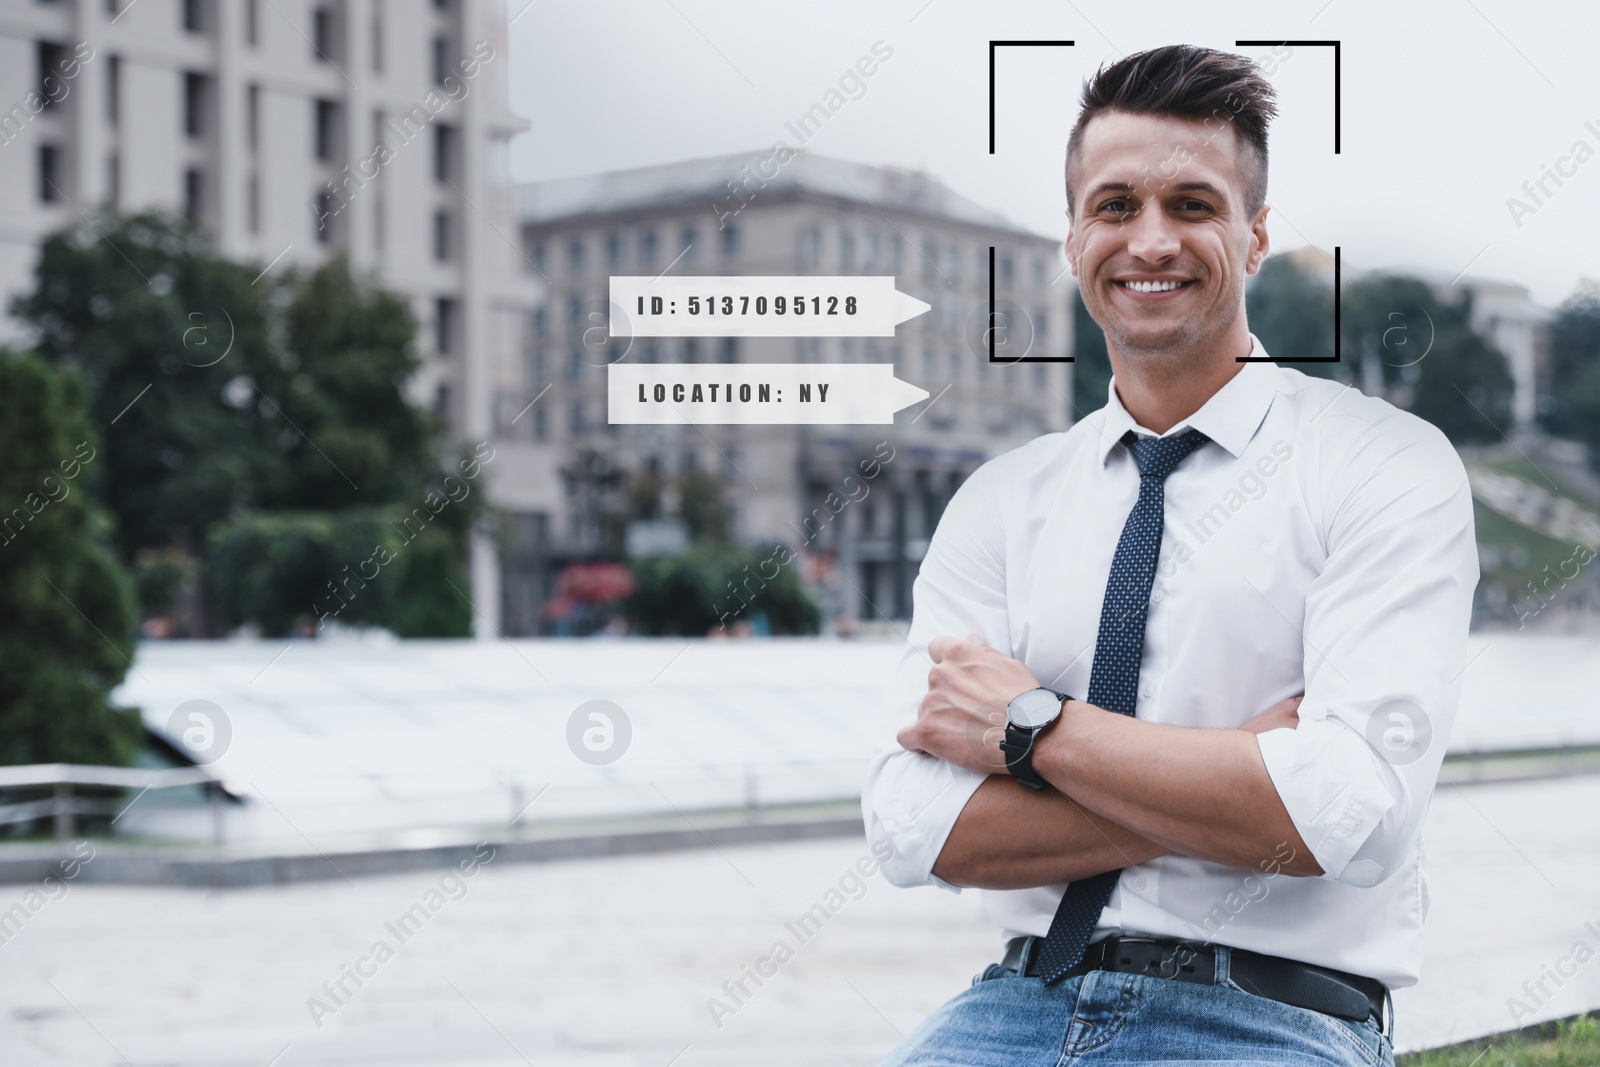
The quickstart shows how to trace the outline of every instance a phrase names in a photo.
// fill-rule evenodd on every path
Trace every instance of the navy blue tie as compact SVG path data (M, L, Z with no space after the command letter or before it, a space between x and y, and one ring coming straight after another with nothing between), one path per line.
M1139 437L1131 430L1121 439L1131 452L1141 475L1139 496L1128 517L1115 552L1104 595L1087 699L1091 705L1130 716L1135 713L1138 681L1150 596L1162 541L1165 479L1183 459L1210 439L1193 429L1171 438ZM1121 874L1119 869L1070 883L1056 912L1039 958L1039 974L1047 986L1056 983L1081 962L1092 932Z

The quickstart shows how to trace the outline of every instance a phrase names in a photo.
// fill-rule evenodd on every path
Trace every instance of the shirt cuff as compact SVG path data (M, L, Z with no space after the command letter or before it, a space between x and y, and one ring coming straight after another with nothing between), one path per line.
M1327 878L1362 887L1375 885L1382 875L1368 862L1350 862L1396 801L1372 764L1374 756L1365 740L1344 723L1334 719L1302 720L1296 728L1282 727L1256 735L1262 759L1288 815Z
M869 770L862 796L863 820L869 845L879 840L888 841L895 855L880 867L891 884L901 887L933 885L958 893L961 889L937 877L931 871L965 805L987 776L925 754L901 749L880 754Z

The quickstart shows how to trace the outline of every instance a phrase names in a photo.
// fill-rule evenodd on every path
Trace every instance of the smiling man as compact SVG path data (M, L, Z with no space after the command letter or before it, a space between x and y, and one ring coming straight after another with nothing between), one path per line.
M1392 1063L1392 989L1417 982L1427 901L1419 834L1457 707L1477 564L1471 498L1462 463L1438 429L1377 399L1273 363L1247 327L1243 287L1267 254L1267 127L1275 112L1273 89L1245 57L1175 45L1133 55L1095 74L1067 146L1068 256L1088 310L1104 330L1114 375L1105 405L1078 423L985 463L956 493L942 517L915 582L912 633L893 691L909 722L870 769L862 801L869 840L893 846L885 875L898 886L977 887L1004 940L1003 955L905 1040L886 1064Z

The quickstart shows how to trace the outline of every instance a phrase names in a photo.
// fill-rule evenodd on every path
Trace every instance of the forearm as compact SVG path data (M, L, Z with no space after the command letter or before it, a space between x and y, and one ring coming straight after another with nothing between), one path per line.
M1139 864L1171 851L1122 825L1089 810L1056 790L1035 791L1022 787L1008 775L995 774L983 782L964 807L933 867L933 874L954 885L990 889L1018 889L1069 882Z
M1040 775L1086 809L1167 851L1252 870L1288 845L1294 857L1281 868L1290 875L1313 876L1323 874L1289 816L1265 767L1255 736L1248 730L1186 728L1149 722L1109 712L1080 701L1068 701L1060 720L1035 743L1033 762Z

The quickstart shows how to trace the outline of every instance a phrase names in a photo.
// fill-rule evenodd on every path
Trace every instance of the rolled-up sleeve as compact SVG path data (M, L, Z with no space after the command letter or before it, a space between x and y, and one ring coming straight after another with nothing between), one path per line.
M1304 622L1305 691L1298 728L1271 730L1257 737L1266 768L1293 823L1327 877L1353 886L1374 886L1398 869L1415 844L1452 730L1461 690L1472 601L1479 573L1471 492L1461 460L1441 432L1418 418L1397 414L1371 423L1339 454L1324 455L1327 552L1324 567L1308 589Z
M970 475L953 496L940 519L913 586L913 617L907 644L888 692L902 725L912 724L925 693L932 664L927 648L933 637L978 634L994 649L1012 655L1006 601L1003 519L995 483L1000 472L994 460ZM870 766L862 791L863 818L869 845L885 842L893 849L893 858L881 866L887 880L897 886L933 885L960 891L932 874L935 862L963 808L986 776L934 757L901 749L892 736Z

